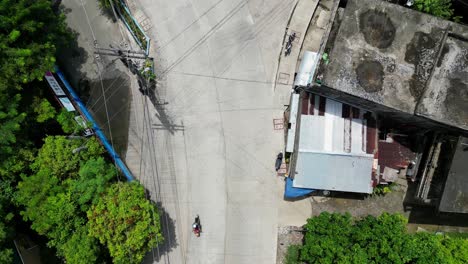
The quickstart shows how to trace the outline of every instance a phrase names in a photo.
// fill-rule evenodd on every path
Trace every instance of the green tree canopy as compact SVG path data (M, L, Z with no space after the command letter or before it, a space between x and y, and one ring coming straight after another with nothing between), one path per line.
M36 79L42 79L45 72L54 68L55 60L56 44L65 43L70 36L64 22L64 15L55 15L51 8L51 2L48 0L0 0L0 72L2 72L2 76L9 80L18 80L23 83L26 83Z
M70 134L73 133L79 129L79 125L78 124L74 119L75 114L72 112L67 111L64 107L57 116L56 118L57 122L61 125L62 129L66 134Z
M0 192L0 263L12 263L13 250L7 245L8 241L7 239L12 231L8 224L12 220L13 214L5 209L5 205L8 205L8 199Z
M377 217L369 216L358 220L352 219L350 215L324 212L318 216L309 219L304 227L305 233L303 245L290 247L287 258L288 264L295 263L406 263L468 263L468 239L456 239L427 233L407 234L406 229L406 219L398 214L391 214L385 213Z
M100 158L87 160L80 169L78 179L74 180L69 180L67 184L70 186L70 190L75 197L78 204L83 212L86 212L92 204L96 204L102 193L104 193L109 184L110 180L115 179L118 173L116 167L108 163L101 157Z
M55 109L50 103L47 99L41 99L37 97L34 100L33 109L37 116L36 115L36 120L38 123L42 123L46 122L46 121L54 118L56 114L56 110Z
M14 152L12 144L16 144L16 136L26 115L24 109L18 109L21 98L21 86L33 81L42 79L46 71L54 70L56 46L68 43L71 36L67 31L64 15L55 15L51 8L51 2L47 0L0 0L0 159Z
M163 240L160 228L159 216L154 205L153 205L146 199L144 189L140 184L136 182L130 183L116 183L111 186L100 200L88 212L89 226L90 234L108 247L109 251L114 263L119 264L123 264L140 263L147 252Z
M23 207L21 214L26 221L31 221L31 228L38 233L47 237L49 246L57 248L57 254L65 259L69 263L94 263L99 256L100 248L98 241L94 238L88 235L86 212L100 197L118 172L100 156L103 150L96 140L92 138L85 140L69 140L61 136L51 137L46 138L44 143L31 167L34 174L30 176L24 175L22 181L18 185L18 190L15 195L17 203ZM89 147L73 154L73 149L79 148L83 144Z
M36 172L46 168L52 175L61 179L70 178L76 178L80 167L81 163L92 158L96 158L103 154L104 150L103 148L94 137L87 139L68 139L64 136L49 136L44 139L44 143L31 167ZM82 147L86 147L85 151L76 151Z

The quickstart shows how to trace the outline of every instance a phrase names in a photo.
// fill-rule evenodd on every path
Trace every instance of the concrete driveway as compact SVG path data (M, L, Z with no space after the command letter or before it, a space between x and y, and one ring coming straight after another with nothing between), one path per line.
M140 11L137 16L148 23L148 33L153 40L152 55L156 60L158 74L157 97L169 103L163 106L146 98L142 99L135 90L133 97L129 152L132 151L132 134L141 131L152 131L141 137L142 147L134 141L133 150L144 157L140 162L138 177L151 193L152 198L160 204L163 211L161 220L166 238L165 244L154 250L147 258L147 263L275 263L279 201L282 197L281 180L275 175L274 164L276 154L283 148L283 130L274 130L273 119L281 117L289 96L289 91L274 91L273 86L281 44L294 0L196 0L129 0L129 4ZM200 215L203 232L198 239L191 234L191 225L196 214ZM132 171L138 171L136 161L133 165L127 156L127 162Z

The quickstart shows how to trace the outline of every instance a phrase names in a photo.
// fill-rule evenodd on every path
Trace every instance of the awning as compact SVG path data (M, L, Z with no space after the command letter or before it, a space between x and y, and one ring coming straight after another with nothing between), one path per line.
M299 188L293 187L293 179L289 178L291 177L286 177L285 182L285 187L284 198L287 199L300 198L302 197L310 194L317 190L311 189Z

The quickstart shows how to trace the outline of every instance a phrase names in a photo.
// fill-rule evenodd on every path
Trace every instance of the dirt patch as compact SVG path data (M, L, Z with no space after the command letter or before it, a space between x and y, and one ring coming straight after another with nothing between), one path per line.
M359 27L361 32L365 38L366 42L373 46L381 49L388 48L393 42L395 35L396 30L394 25L391 20L386 13L374 10L368 10L360 15Z
M285 260L285 256L287 252L288 247L291 245L301 245L303 240L303 232L301 232L302 228L300 227L290 226L287 226L283 227L279 227L278 229L277 252L277 264L283 264Z
M383 67L380 62L376 61L365 61L360 63L356 69L356 73L359 84L363 87L365 91L370 93L377 92L382 90L384 75Z
M323 212L331 212L344 213L349 212L354 217L360 218L369 215L377 216L385 212L396 213L400 213L408 217L410 212L404 212L403 204L408 186L406 179L398 178L393 187L391 192L384 195L368 195L348 193L332 193L331 197L311 196L313 212L312 210L312 216L316 216Z

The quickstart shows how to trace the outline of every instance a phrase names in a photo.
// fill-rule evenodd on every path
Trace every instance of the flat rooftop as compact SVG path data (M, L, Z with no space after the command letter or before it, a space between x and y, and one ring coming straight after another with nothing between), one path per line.
M468 159L468 138L461 137L458 142L457 146L447 178L441 200L439 206L439 211L458 213L468 213L468 167L467 163Z
M336 36L329 39L328 47L330 47L328 64L322 63L320 67L322 85L351 95L356 96L401 112L423 116L438 122L463 129L468 131L468 27L464 26L383 1L369 0L349 0Z

